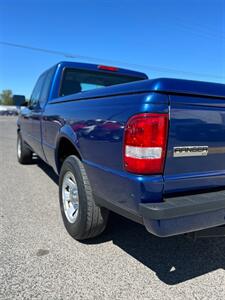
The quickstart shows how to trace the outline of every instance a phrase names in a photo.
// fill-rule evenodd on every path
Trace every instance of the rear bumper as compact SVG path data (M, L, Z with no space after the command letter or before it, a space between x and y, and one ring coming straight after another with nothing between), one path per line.
M165 199L165 202L155 203L141 203L139 206L139 210L140 214L143 218L144 223L148 231L158 236L164 237L200 230L225 224L225 191L220 191L218 192L213 192L201 194L197 194L188 196L177 197Z

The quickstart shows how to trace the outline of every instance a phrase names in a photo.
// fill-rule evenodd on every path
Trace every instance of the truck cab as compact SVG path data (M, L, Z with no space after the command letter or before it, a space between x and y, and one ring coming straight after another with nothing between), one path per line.
M147 75L143 73L109 66L88 64L84 63L68 62L60 62L40 75L36 83L26 108L22 111L20 119L21 129L23 132L24 137L31 148L35 149L35 153L42 159L47 162L47 160L43 148L43 141L48 140L51 134L50 129L46 130L42 116L46 104L51 102L54 99L74 94L85 96L85 92L105 87L109 87L114 85L138 81L148 79Z

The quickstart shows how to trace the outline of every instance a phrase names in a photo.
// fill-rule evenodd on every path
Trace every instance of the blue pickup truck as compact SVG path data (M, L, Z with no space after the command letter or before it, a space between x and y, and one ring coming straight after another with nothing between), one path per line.
M79 240L98 236L105 228L110 210L144 225L150 233L162 237L197 231L203 229L216 227L225 224L225 85L220 84L164 78L149 80L145 74L115 67L71 62L61 62L43 73L38 80L28 103L23 103L24 96L14 96L17 105L27 105L20 113L18 123L17 158L21 164L31 163L33 152L52 167L59 176L59 192L60 208L65 226L70 235Z

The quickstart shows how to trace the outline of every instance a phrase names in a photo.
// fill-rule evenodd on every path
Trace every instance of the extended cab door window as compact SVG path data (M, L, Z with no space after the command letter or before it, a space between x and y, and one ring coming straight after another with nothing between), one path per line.
M29 102L30 109L39 108L39 109L43 108L48 99L50 89L53 75L54 75L55 69L56 68L53 68L48 71L42 74L39 78L35 86L31 96L30 103Z
M48 99L51 86L53 76L55 72L55 68L56 67L52 68L44 74L44 82L41 93L39 99L39 104L42 109L45 105Z
M44 74L40 76L35 86L30 99L29 103L29 107L30 109L34 109L38 105L41 94L42 88L44 83L45 75L46 74Z

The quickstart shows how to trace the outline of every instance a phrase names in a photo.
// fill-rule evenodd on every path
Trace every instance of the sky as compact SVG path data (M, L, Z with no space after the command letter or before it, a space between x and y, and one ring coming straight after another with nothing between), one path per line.
M0 92L4 89L11 89L16 94L30 96L37 77L46 69L62 60L84 62L90 62L128 68L147 73L149 78L164 77L182 78L225 83L225 0L72 0L0 0ZM7 46L1 42L15 44L61 52L78 56L74 58L68 57L62 54L49 53L22 48Z

